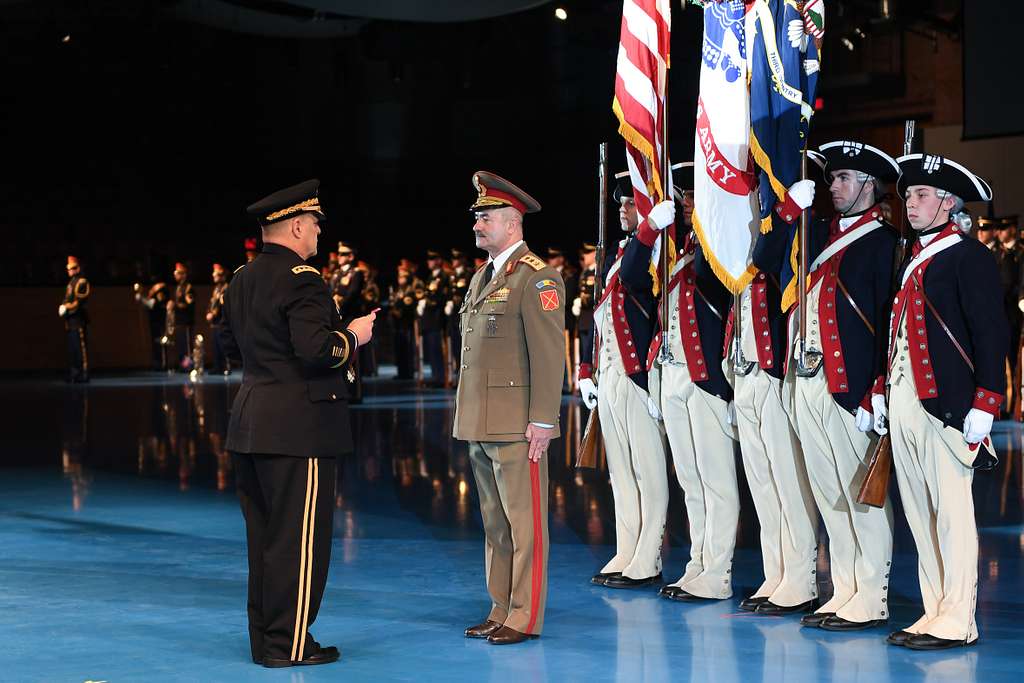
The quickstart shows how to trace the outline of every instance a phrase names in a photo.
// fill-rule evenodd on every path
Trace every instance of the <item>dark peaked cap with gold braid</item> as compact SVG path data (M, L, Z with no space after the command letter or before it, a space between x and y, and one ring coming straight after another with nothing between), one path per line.
M312 179L284 189L274 193L250 205L246 210L248 214L255 217L261 226L266 226L270 224L306 213L315 214L322 222L326 219L319 202L318 194L320 182L318 179Z

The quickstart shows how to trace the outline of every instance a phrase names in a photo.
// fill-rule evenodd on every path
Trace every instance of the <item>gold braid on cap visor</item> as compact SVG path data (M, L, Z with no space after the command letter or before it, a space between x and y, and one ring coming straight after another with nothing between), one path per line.
M312 198L270 214L265 219L266 222L271 222L297 212L302 211L321 211L318 198Z

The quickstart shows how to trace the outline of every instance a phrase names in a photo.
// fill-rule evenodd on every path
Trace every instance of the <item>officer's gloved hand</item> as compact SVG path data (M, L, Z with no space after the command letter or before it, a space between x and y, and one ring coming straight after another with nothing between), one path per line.
M878 435L882 436L888 433L887 422L888 415L885 396L882 394L872 394L871 399L872 410L874 419L873 429Z
M64 304L60 304L58 308L58 313L59 317L64 317L66 313L66 307Z
M815 184L813 180L807 179L795 182L787 191L789 196L798 207L802 210L810 206L813 202L815 191Z
M858 406L855 417L855 425L858 431L866 433L872 430L874 426L874 419L873 414L862 407Z
M581 398L588 409L591 410L597 405L598 399L598 390L596 385L591 378L584 378L579 380L578 386Z
M417 316L422 317L425 311L426 305L426 299L420 299L417 304L416 308Z
M444 308L444 316L450 316L454 310L454 303L451 301L447 301Z
M582 305L580 297L576 297L574 300L571 308L573 316L578 317L581 315Z
M994 416L990 413L975 408L971 408L965 417L963 428L964 437L967 443L972 444L977 444L984 440L990 434Z
M674 223L675 219L675 200L665 200L654 206L647 219L650 226L655 230L659 231L663 230Z

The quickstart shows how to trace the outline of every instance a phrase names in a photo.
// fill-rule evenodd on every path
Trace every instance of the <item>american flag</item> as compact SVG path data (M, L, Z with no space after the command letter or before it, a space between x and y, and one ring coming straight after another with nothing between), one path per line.
M662 151L665 116L666 86L669 58L671 21L670 0L624 0L614 93L613 110L619 121L619 131L626 143L626 154L637 210L641 220L645 220L654 205L666 198L663 193L663 175L668 174L667 180L671 185L671 168L662 168ZM674 247L670 246L670 256L674 256Z

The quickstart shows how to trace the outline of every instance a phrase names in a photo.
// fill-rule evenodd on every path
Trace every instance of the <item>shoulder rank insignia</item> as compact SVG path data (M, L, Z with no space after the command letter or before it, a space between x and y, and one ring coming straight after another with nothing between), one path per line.
M551 279L544 279L536 282L536 289L543 289L547 287L556 287L557 283Z
M545 262L537 256L531 253L528 253L519 259L520 262L524 263L532 268L536 271L539 271L548 266Z
M304 272L310 272L319 275L319 271L315 268L308 265L301 265L293 267L292 270L293 274L299 275Z

